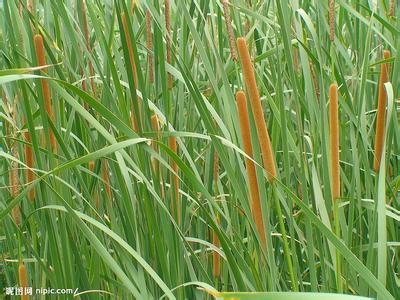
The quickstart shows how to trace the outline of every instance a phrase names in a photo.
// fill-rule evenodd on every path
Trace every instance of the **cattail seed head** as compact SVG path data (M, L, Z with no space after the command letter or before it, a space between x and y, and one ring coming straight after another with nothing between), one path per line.
M25 144L24 149L25 161L27 168L25 173L26 177L26 181L28 184L34 180L34 173L32 169L33 169L34 161L32 149L31 145L31 139L30 134L27 130L24 134L25 139L28 144ZM34 201L35 197L35 188L31 188L28 193L28 199L32 201Z
M333 0L329 0L329 25L330 29L329 36L330 41L333 42L335 37L335 1Z
M50 89L47 80L41 78L41 83L44 100L45 109L50 119L54 122L55 119L54 116L52 107ZM46 66L45 53L43 39L42 35L38 34L34 34L34 44L35 48L36 56L39 66ZM50 144L52 151L56 153L57 147L56 139L52 130L49 131ZM43 72L46 70L44 68Z
M28 286L27 273L26 268L23 262L21 261L19 264L18 270L19 280L19 285L22 289L23 291L21 297L22 300L28 300L29 298L29 297L25 290Z
M391 0L390 2L390 6L388 16L394 16L395 6L395 0Z
M379 170L381 159L384 140L384 129L386 109L387 96L384 84L389 81L389 65L390 64L386 63L381 64L381 69L378 89L378 102L376 123L375 142L375 150L374 165L373 167L375 172L378 172ZM390 51L385 50L383 54L385 59L390 59Z
M164 0L165 10L165 17L166 37L166 45L167 59L167 63L171 65L172 61L171 44L171 40L170 36L171 32L170 17L170 1L168 0ZM168 73L168 89L172 89L173 85L172 73Z
M338 98L337 85L332 83L329 90L330 110L330 138L331 160L331 169L332 191L332 197L335 202L340 197L340 173L339 150L339 131L338 108Z
M171 174L171 189L172 195L175 195L175 201L176 213L178 220L178 224L181 224L181 211L179 197L179 179L177 173L178 175L178 166L176 162L172 159L171 160L171 167L175 174ZM171 149L173 153L178 154L177 151L177 144L176 137L172 136L171 135L168 139L168 145L170 149Z
M256 81L253 64L251 60L248 48L244 37L237 38L238 51L242 66L243 74L248 93L249 93L251 106L256 123L256 127L261 150L262 153L263 165L268 173L269 182L272 182L276 178L277 174L272 148L267 127L264 116Z
M263 246L266 247L266 240L264 224L263 222L259 190L254 162L247 158L245 160L246 168L249 184L251 205L251 209L252 215L262 242ZM250 125L246 101L246 97L243 91L239 91L236 95L236 102L239 115L239 120L242 139L244 148L244 152L250 157L253 158L253 150L251 140Z
M228 0L222 0L225 22L227 30L230 49L231 55L233 61L237 61L237 53L236 49L234 32L233 30L231 17L230 12L229 4Z
M112 193L110 183L109 171L108 160L106 159L105 158L102 162L102 166L101 170L102 178L104 182L107 199L110 200L112 199Z
M220 254L215 251L214 250L212 254L213 258L213 276L214 278L218 278L220 275ZM217 234L213 230L212 237L213 241L213 245L218 248L220 247L220 241ZM217 224L220 225L220 219L218 214L217 217Z
M148 61L149 75L149 79L150 83L154 83L154 79L153 62L153 56L152 52L153 50L152 31L152 17L149 9L146 12L146 42L148 53Z

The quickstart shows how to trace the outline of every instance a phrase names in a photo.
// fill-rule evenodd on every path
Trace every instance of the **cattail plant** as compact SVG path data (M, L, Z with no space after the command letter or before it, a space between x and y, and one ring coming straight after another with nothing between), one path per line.
M146 43L148 54L148 61L149 75L149 79L150 83L154 83L154 79L153 62L153 56L152 52L153 50L152 31L152 17L149 9L147 9L146 14Z
M166 45L167 59L167 63L171 65L172 61L171 44L171 40L170 36L171 32L170 25L170 1L168 0L164 0L165 10L165 17L166 37ZM168 72L168 89L172 89L173 85L173 83L172 74Z
M222 0L223 9L226 27L227 29L229 45L230 47L231 57L233 61L237 61L237 53L236 49L234 32L233 30L231 17L230 12L229 4L228 0Z
M375 138L375 150L374 165L373 167L375 172L378 172L380 165L382 153L383 144L384 140L384 129L386 109L386 100L387 96L384 84L389 81L389 64L384 62L381 66L380 79L378 89L378 99L377 116ZM390 51L385 50L383 54L385 60L390 59Z
M29 299L29 295L26 293L26 289L28 286L28 282L26 269L25 264L21 261L19 264L18 270L19 280L19 284L23 291L22 292L21 299L23 300L27 300Z
M329 0L329 27L330 29L329 34L329 38L331 42L333 42L335 37L335 0Z
M263 165L268 173L269 182L272 182L277 175L275 163L268 131L264 116L263 110L261 104L258 88L257 87L253 64L251 60L248 48L244 38L241 37L237 39L238 50L243 70L243 75L249 96L252 110L256 123L256 127L261 150L262 153Z
M257 179L255 165L251 159L247 158L245 160L246 168L249 184L251 205L251 209L252 215L258 231L258 233L262 241L263 246L266 247L266 240L264 222L263 224L261 205L259 190ZM246 101L246 97L243 91L239 91L236 95L236 102L239 115L240 129L244 148L244 152L251 158L253 157L253 150L251 140L250 125Z
M134 54L132 46L132 42L125 13L123 11L121 14L121 21L122 23L126 41L127 42L129 58L131 63L131 69L133 76L135 89L138 89L138 79L136 66L134 58ZM138 121L133 107L132 110L131 116L134 130L138 132L139 128L140 119ZM140 118L141 114L141 102L139 98L138 97L139 117Z
M332 198L335 202L340 196L340 174L339 151L339 130L338 107L338 89L336 84L331 84L329 91L329 96L330 104L329 108L330 114L330 144L331 166Z
M175 201L176 215L178 219L178 224L181 224L181 211L179 197L179 179L177 173L178 175L178 166L176 162L172 159L171 160L171 167L173 171L173 174L171 174L171 191L172 199L174 198L173 195L175 196ZM173 153L177 154L177 144L176 137L172 136L171 135L168 139L168 143L169 147Z
M25 162L27 167L25 174L26 176L26 180L28 184L34 180L34 173L32 169L33 169L34 161L32 149L31 145L31 139L30 134L28 130L27 129L24 133L24 137L27 144L25 144L24 149ZM28 193L28 199L32 201L35 199L35 188L31 188Z
M52 107L50 89L47 80L41 78L41 83L43 95L44 99L45 109L49 117L52 122L55 120ZM36 54L37 61L40 67L46 65L44 45L43 42L43 37L39 34L34 34L34 43ZM54 133L51 129L49 132L50 144L52 151L57 152L57 145Z

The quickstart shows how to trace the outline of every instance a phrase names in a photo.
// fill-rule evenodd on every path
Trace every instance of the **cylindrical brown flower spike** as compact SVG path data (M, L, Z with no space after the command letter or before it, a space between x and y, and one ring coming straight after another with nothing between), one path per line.
M12 198L16 198L19 194L20 190L20 185L18 171L18 164L14 161L11 162L11 167L9 175L10 189L10 193ZM21 225L20 224L21 215L20 210L20 206L18 203L12 210L12 216L17 226ZM15 145L14 144L12 151L12 153L15 159L19 159L18 152Z
M387 96L384 84L389 81L389 64L384 62L381 66L381 70L379 84L378 96L377 119L376 123L375 142L374 172L378 172L380 165L383 145L384 139L384 131L386 108L386 100ZM384 59L390 59L390 51L386 50L385 49L384 53Z
M23 289L21 297L22 300L27 300L29 299L29 295L26 292L26 288L28 287L28 283L27 276L26 268L23 262L21 261L19 264L18 270L19 280L19 284L22 289Z
M41 78L41 83L43 94L44 99L45 109L50 119L54 122L55 119L54 116L52 107L50 89L47 80ZM46 65L44 45L43 42L43 37L39 34L34 34L34 43L36 54L37 61L40 67ZM49 131L50 144L52 151L56 152L57 146L56 140L54 134L52 130Z
M332 197L335 202L340 196L340 173L339 150L339 131L338 108L338 99L337 84L331 84L329 91L330 107L329 105L330 117L330 139L331 161L331 169L332 191Z
M333 0L329 0L329 24L330 28L329 37L330 41L333 42L335 37L335 1Z
M166 43L167 59L167 63L171 65L172 60L171 47L171 41L170 36L171 32L170 27L170 2L169 0L165 0L164 2L165 6L165 16L166 36ZM172 89L173 85L173 83L172 74L168 72L168 89Z
M268 173L269 182L271 182L275 179L277 174L274 158L272 151L272 147L269 136L260 99L259 92L256 84L256 80L253 66L247 46L245 39L241 36L237 41L238 50L242 66L244 78L248 93L249 93L251 106L255 121L259 141L262 154L263 164L264 167Z
M129 58L131 62L131 68L134 80L135 89L138 89L138 79L136 66L134 58L134 54L132 46L132 42L129 31L126 16L124 12L122 12L121 15L121 19L123 27L123 29L125 33L125 38L127 42ZM136 117L134 109L132 109L132 114L131 116L134 130L138 132L139 128L138 124L140 123L141 119L141 102L138 96L139 120L136 120Z
M32 148L30 145L26 144L24 147L25 161L27 168L25 173L26 175L26 182L29 183L33 181L34 179L34 173L32 169L33 168L34 160L33 155ZM29 192L28 193L28 199L32 201L35 199L35 188L31 188ZM30 144L31 144L31 139L30 135L28 131L24 132L25 141Z
M251 210L253 218L264 247L266 247L266 243L265 230L262 215L260 198L258 185L255 166L253 161L247 158L245 160L247 174L249 183L251 206ZM239 116L241 134L243 142L244 151L249 157L253 158L253 150L251 140L250 125L245 95L243 91L239 91L236 95L237 105Z
M237 61L237 53L235 43L235 39L230 12L229 4L228 0L222 0L224 14L225 22L227 28L228 38L231 54L232 59L233 61Z
M213 262L213 277L216 278L220 276L220 254L215 251L212 252ZM213 240L213 245L218 248L220 247L220 241L217 234L213 231L213 236L212 234ZM220 219L218 215L217 216L217 224L220 225Z
M178 224L181 224L181 211L179 198L179 179L177 173L178 175L178 167L177 163L173 160L171 158L171 167L175 174L171 174L171 194L176 196L175 197L175 201L176 213L178 220ZM170 136L168 140L169 147L176 155L177 153L177 144L176 137L172 136Z
M152 17L149 9L146 12L146 43L148 54L148 61L149 75L149 79L150 83L153 83L154 81L153 60L153 56L152 52L153 50L152 31Z
M395 0L391 0L390 2L390 6L388 15L390 16L394 16L395 6Z

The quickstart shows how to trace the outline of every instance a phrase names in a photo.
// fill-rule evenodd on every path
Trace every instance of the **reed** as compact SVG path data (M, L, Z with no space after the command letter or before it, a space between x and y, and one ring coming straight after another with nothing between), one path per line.
M154 83L153 58L153 53L152 55L153 50L152 23L152 17L149 9L147 9L146 14L146 42L148 57L149 78L150 83Z
M375 152L374 163L373 167L375 172L378 172L380 165L384 140L384 129L386 109L386 100L387 96L384 84L389 81L389 67L388 63L382 63L381 66L379 84L378 89L378 97L377 116L375 136ZM383 54L384 59L389 59L391 54L389 50L385 50Z
M181 211L179 197L179 179L177 173L178 175L178 166L176 162L172 159L171 160L171 167L173 171L171 175L171 195L172 195L171 199L175 198L175 209L172 211L176 211L176 215L178 220L178 224L181 224ZM169 147L173 153L178 154L176 137L172 136L171 135L168 139L168 143Z
M267 172L269 181L272 182L276 178L277 174L272 148L266 123L260 99L259 92L257 87L253 64L251 60L248 48L244 38L240 36L237 41L239 56L241 61L245 83L249 94L251 107L256 123L256 127L263 160L263 165Z
M21 261L19 264L18 270L19 280L19 285L23 290L21 297L22 300L27 300L29 299L29 295L26 293L26 289L28 286L28 282L26 269L25 264Z
M231 55L231 57L233 61L237 61L237 52L235 43L235 39L230 12L229 4L228 0L222 0L223 9L226 27L227 28L228 38Z
M51 121L54 123L55 118L53 113L51 97L50 89L47 80L41 79L41 83L44 101L45 109ZM42 34L34 34L34 44L36 55L37 61L39 66L46 66L45 52ZM54 133L51 129L49 131L50 145L53 152L57 152L57 145ZM45 72L45 68L41 71Z
M329 108L330 114L330 142L331 164L331 180L332 196L334 202L340 197L340 173L339 150L339 128L338 105L338 89L336 84L331 84L329 90L329 96L330 104Z
M168 0L164 0L165 9L164 14L165 12L165 17L166 37L166 42L167 62L170 66L172 62L171 43L171 36L170 38L171 31L170 26L171 28L170 21L170 1ZM172 74L168 72L168 84L167 82L168 89L172 89L173 85L173 83Z
M331 42L333 42L335 38L335 0L329 0L329 30L330 28L329 34L329 38Z
M249 183L251 206L251 212L258 231L258 233L261 239L263 246L266 247L266 240L264 222L263 224L261 205L259 190L257 179L255 165L251 159L247 158L245 160L246 169ZM243 91L238 91L236 95L236 100L237 108L239 115L239 120L242 139L244 148L244 152L250 157L253 158L253 150L252 146L250 129L250 125L246 101L246 97Z

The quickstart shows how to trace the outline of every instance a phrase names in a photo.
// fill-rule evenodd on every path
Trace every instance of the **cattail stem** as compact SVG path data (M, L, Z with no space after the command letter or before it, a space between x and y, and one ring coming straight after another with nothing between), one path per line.
M378 96L377 119L376 123L375 142L375 150L374 165L373 167L375 172L378 172L380 165L382 153L384 138L384 128L386 109L386 101L387 96L384 84L389 81L389 67L388 63L383 63L381 66L381 70L379 84ZM384 59L390 59L390 51L386 50L384 52Z
M55 120L52 107L50 89L47 80L41 78L41 83L43 95L44 99L45 109L49 117L52 122ZM44 45L43 41L43 37L39 34L35 34L34 39L34 43L36 54L36 56L39 66L44 66L46 65ZM54 133L51 129L49 132L50 144L52 151L55 152L57 151L57 145Z
M330 139L331 161L332 199L335 201L340 197L340 173L339 150L339 131L338 108L338 93L336 84L331 84L329 91L329 96L330 104L329 108L330 114Z
M28 284L26 268L23 262L21 261L19 264L18 270L19 280L19 284L22 289L23 289L21 297L22 300L28 300L29 298L28 294L26 292L27 287L28 289Z
M251 107L256 123L256 127L260 146L262 154L263 164L264 167L268 173L268 178L271 183L275 179L277 175L275 163L268 131L264 116L263 110L261 104L259 93L256 83L254 69L245 39L241 37L237 39L238 50L242 65L244 79L250 98Z
M146 43L148 54L148 61L149 75L149 79L150 83L154 83L154 79L153 62L153 53L152 55L153 50L152 31L152 17L149 9L146 12Z
M177 173L178 175L178 166L176 162L172 159L171 160L171 166L174 173L172 174L171 175L171 185L172 197L175 196L175 201L176 213L178 220L178 224L181 224L181 211L179 197L179 179ZM177 154L177 144L176 137L172 136L170 136L168 140L169 148L171 149L173 153Z
M329 0L329 27L330 25L329 38L332 43L333 42L335 38L335 1L333 0Z
M166 46L167 58L167 62L170 66L172 62L171 44L171 40L170 36L171 32L170 25L170 2L169 0L165 0L164 2L165 8L165 16L166 36ZM173 81L172 74L168 72L168 89L172 89L173 85Z
M255 165L253 161L248 158L245 159L246 168L249 184L251 204L251 209L252 215L262 242L263 246L266 247L266 241L265 230L263 221L262 216L261 204L259 190L256 173ZM243 91L239 91L236 95L237 105L239 116L241 134L243 142L244 151L249 157L253 158L253 150L251 140L250 125L245 95Z
M228 0L222 0L223 9L226 27L227 28L228 38L230 48L231 56L233 61L237 61L237 53L235 43L235 39L230 12L229 4Z

